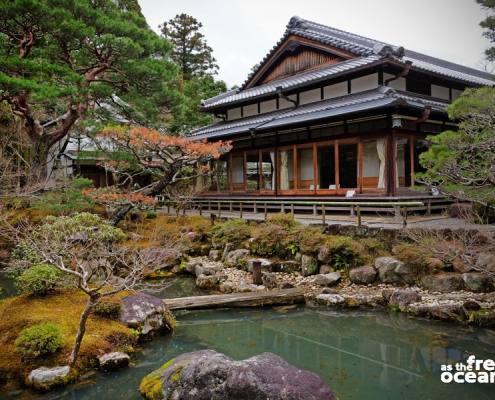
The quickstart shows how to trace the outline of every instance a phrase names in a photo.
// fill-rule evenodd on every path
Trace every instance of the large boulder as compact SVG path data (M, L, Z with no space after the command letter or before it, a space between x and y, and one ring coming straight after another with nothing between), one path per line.
M478 271L485 272L490 272L495 273L495 252L487 252L483 253L479 253L477 261L476 264L476 268Z
M465 288L465 284L463 278L461 274L453 273L440 273L442 274L431 275L425 276L421 281L422 286L426 289L435 292L449 293L449 292L462 290Z
M349 271L349 277L351 281L356 284L369 284L373 283L376 279L377 275L377 270L371 266L364 266L360 267L354 268Z
M211 350L202 350L183 354L172 360L142 379L140 386L140 392L146 399L153 400L171 399L190 400L209 400L213 399L224 400L332 400L336 398L331 390L319 376L311 372L294 367L278 356L271 353L265 353L240 361L235 361L224 355Z
M401 277L395 271L397 267L402 267L404 263L400 261L393 257L378 257L375 261L375 267L378 271L379 278L381 282L386 283L394 284L398 283L402 283Z
M264 286L268 289L270 289L277 288L279 284L277 278L277 274L268 272L263 272L262 275L262 282Z
M412 303L415 303L421 301L421 295L415 291L411 290L403 289L405 290L396 290L392 292L389 299L389 303L393 306L397 306L402 307L406 306Z
M210 249L208 257L213 261L217 261L221 260L222 256L222 254L220 250L218 249Z
M110 352L112 353L107 353L99 357L98 356L99 366L101 370L107 371L111 371L129 366L130 359L129 355L125 353L121 352Z
M206 290L213 290L218 289L218 286L221 280L221 277L217 275L206 275L202 274L197 277L196 282L196 286L199 288Z
M168 331L172 330L175 325L175 321L172 315L166 306L163 300L151 295L139 291L138 293L128 296L122 299L122 304L120 314L120 321L127 326L136 330L143 336L163 330Z
M308 276L316 274L318 270L318 265L317 261L314 257L307 255L302 255L301 260L301 272L303 276Z
M168 248L147 248L140 251L140 257L146 267L154 271L159 270L166 269L170 269L179 264L181 258L181 254L179 250Z
M249 250L245 249L236 249L230 251L225 254L224 259L224 263L228 266L245 269L247 268L247 259L249 255Z
M329 306L343 305L347 302L346 301L344 297L336 293L323 293L316 296L316 299L317 303Z
M71 375L69 366L59 366L50 368L46 367L41 367L31 371L28 376L26 380L27 385L34 388L38 390L47 391L57 387L63 386L67 384L71 381Z
M462 277L467 287L470 291L477 292L490 292L494 290L492 279L488 276L484 274L472 272L473 273L463 273Z
M330 263L332 254L331 253L329 247L325 245L321 245L323 246L320 246L317 257L318 261L323 264L327 264Z
M322 286L327 286L327 287L336 285L341 279L341 273L339 272L330 272L332 273L323 274L319 274L315 276L314 281L317 285Z

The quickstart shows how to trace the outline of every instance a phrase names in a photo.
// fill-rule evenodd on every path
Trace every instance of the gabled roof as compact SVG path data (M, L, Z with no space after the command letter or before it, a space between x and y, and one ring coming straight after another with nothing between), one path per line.
M240 90L233 90L204 101L202 105L203 111L226 105L267 96L276 92L276 87L281 85L283 89L292 89L300 85L312 83L314 79L328 78L344 71L350 72L383 59L389 59L393 58L399 63L412 62L412 69L429 73L463 82L469 85L494 85L493 76L488 73L443 60L386 43L337 29L297 17L292 17L283 36L264 58L258 67L243 84ZM298 73L293 76L250 88L247 88L251 80L265 65L289 36L296 36L307 39L355 54L356 58L307 72Z
M396 106L403 106L415 109L422 110L428 105L432 111L446 113L447 102L433 101L424 96L398 91L388 87L381 86L376 89L317 102L290 109L276 111L232 121L223 121L194 131L190 134L194 139L217 138L229 135L247 133L253 130L278 129L301 122L313 122L362 111L374 110Z

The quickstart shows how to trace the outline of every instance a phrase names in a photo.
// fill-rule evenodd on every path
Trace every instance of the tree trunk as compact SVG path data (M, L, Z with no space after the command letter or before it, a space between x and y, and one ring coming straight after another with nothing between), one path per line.
M133 207L133 205L129 204L121 207L114 213L111 219L111 225L115 227L123 219L124 219L127 214Z
M79 326L74 345L71 353L69 359L69 364L72 369L75 365L82 341L85 333L86 327L86 323L90 314L98 300L98 296L93 295L89 297L84 310L80 317Z

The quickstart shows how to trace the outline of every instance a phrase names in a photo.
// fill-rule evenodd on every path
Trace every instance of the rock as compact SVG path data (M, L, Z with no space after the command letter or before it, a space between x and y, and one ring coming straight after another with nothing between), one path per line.
M329 248L328 247L328 246L323 245L321 246L320 246L317 257L318 261L323 264L329 264L331 260L331 253Z
M197 264L195 268L194 273L197 278L201 275L215 275L220 273L221 271L221 267L216 265L201 264Z
M319 274L326 274L334 271L333 270L329 265L321 265L319 269Z
M345 298L338 294L319 294L316 298L316 299L320 304L324 304L328 306L341 305L345 304L346 302Z
M306 255L302 255L301 262L301 271L303 276L308 276L313 275L317 272L318 268L317 260L314 257Z
M209 255L208 256L210 260L214 261L218 261L221 259L222 255L220 250L216 249L213 249L209 251Z
M237 249L235 250L229 251L229 252L225 254L224 261L224 263L228 266L244 269L247 267L247 258L249 254L249 250L245 249Z
M463 309L461 305L446 305L442 304L437 306L431 307L429 310L429 316L433 318L448 321L459 321L465 319L465 314Z
M231 293L235 291L235 286L233 283L229 282L221 282L219 285L218 290L223 293Z
M495 273L495 252L491 253L486 252L484 253L480 253L477 260L476 265L476 269L483 272L490 272Z
M126 297L122 299L122 303L120 315L120 320L123 324L137 330L142 335L146 335L163 330L168 331L172 330L175 324L175 320L163 301L163 300L151 295L141 292Z
M337 291L334 289L327 287L326 287L321 290L320 294L337 294Z
M401 277L395 272L396 268L401 267L404 263L400 261L393 257L378 257L375 261L375 266L378 271L379 278L381 282L386 283L402 283Z
M298 272L301 270L301 266L300 262L289 260L287 261L282 261L278 264L276 264L272 265L272 268L273 272L280 272L293 273Z
M147 248L139 251L140 257L144 265L148 268L153 270L166 269L170 269L179 264L181 257L181 253L175 249L163 248Z
M383 289L381 293L383 299L387 302L389 302L392 294L395 290L396 289Z
M428 275L422 278L421 283L424 288L430 290L430 291L446 293L454 291L464 290L465 286L464 281L462 275L454 273L442 273L440 274L432 275Z
M469 311L476 311L481 309L481 307L479 303L473 300L468 300L464 302L462 306L464 310Z
M110 371L126 367L129 365L130 359L129 355L125 353L121 352L111 352L98 357L99 365L100 369L106 371Z
M371 266L364 266L360 267L354 268L349 271L349 277L352 282L358 284L369 284L373 283L376 279L377 273L376 269Z
M425 259L425 263L427 268L430 272L437 272L443 269L445 266L442 260L438 258L432 257L430 257Z
M220 277L217 275L202 275L204 274L197 276L196 282L196 286L199 288L206 290L213 290L217 289L220 282Z
M463 273L462 277L467 287L470 291L477 292L490 292L494 290L492 279L488 276L484 274L472 272L473 273Z
M194 275L196 275L196 268L198 267L202 267L203 263L203 261L199 258L190 258L185 264L184 269L188 272Z
M41 367L31 371L28 376L26 382L27 385L36 389L46 391L51 389L57 387L63 386L67 384L71 381L70 368L69 366L59 366L50 368L46 367Z
M404 289L406 290L402 290L394 290L391 295L389 299L389 304L401 307L406 306L412 303L415 303L421 301L421 296L416 291L410 290Z
M464 273L469 272L473 269L465 263L461 258L457 256L452 261L452 266L454 271L460 273Z
M315 275L314 282L320 286L333 286L337 284L340 280L341 278L341 273L339 272L330 272L332 273Z
M265 258L252 258L247 260L247 271L252 273L253 269L253 263L257 261L261 262L261 266L262 270L269 270L269 272L272 268L273 262Z
M292 283L285 281L287 282L284 282L280 283L279 288L282 289L287 289L296 287L292 284Z
M263 272L262 275L262 282L265 287L269 289L272 289L277 287L278 285L277 276L275 273L271 273Z
M149 400L161 400L170 399L191 400L230 399L269 400L335 400L335 395L319 376L311 372L300 369L288 363L280 357L271 353L263 353L245 360L236 361L220 353L210 350L202 350L178 356L143 378L139 390L144 397Z
M409 284L413 284L416 280L417 274L417 267L412 265L401 262L399 262L394 271L396 275L398 275L402 281Z

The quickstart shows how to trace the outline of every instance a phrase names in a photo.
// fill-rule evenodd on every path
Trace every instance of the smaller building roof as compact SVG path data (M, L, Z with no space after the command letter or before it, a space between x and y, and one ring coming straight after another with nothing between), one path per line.
M234 134L248 133L253 130L272 130L279 129L302 122L307 123L313 123L323 120L363 111L376 110L393 106L404 106L413 109L423 109L428 106L434 111L445 113L448 102L435 101L423 96L395 90L389 87L381 86L377 88L367 91L312 103L297 107L230 121L223 121L194 131L190 134L194 139L220 138Z

